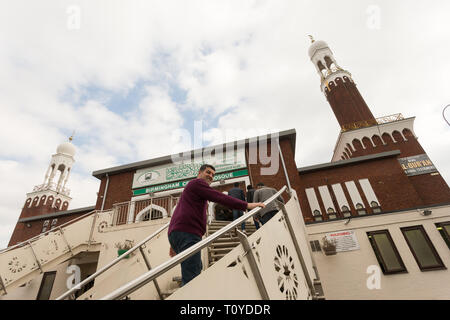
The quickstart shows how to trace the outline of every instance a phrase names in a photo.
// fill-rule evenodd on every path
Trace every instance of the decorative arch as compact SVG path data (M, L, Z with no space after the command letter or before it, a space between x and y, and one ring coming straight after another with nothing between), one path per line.
M359 140L355 138L352 142L353 146L356 151L361 151L363 150L363 146L360 140Z
M390 144L394 143L393 139L389 133L386 132L382 134L382 138L383 140L386 144Z
M149 212L149 210L151 214L152 210L156 210L162 212L162 218L168 217L168 214L165 208L162 207L154 204L152 204L139 211L138 214L136 216L135 220L136 222L140 221L144 221L145 214ZM149 221L150 220L155 220L150 217Z
M379 137L381 136L375 135L372 136L372 141L375 146L375 147L382 146L383 144L383 142L381 138Z
M403 137L401 133L398 131L396 130L392 132L392 136L397 144L398 141L399 142L403 142Z
M414 139L415 138L413 133L407 128L406 128L402 130L403 136L404 136L406 141L408 141L410 137L412 139Z
M373 142L367 137L363 137L362 142L364 149L368 149L372 147L374 147Z

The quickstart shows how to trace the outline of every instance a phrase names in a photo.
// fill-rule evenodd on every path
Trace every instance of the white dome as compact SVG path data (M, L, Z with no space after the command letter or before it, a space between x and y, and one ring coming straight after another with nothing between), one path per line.
M57 147L57 153L60 153L72 156L73 158L74 154L75 156L76 150L73 144L69 142L64 142Z
M311 45L308 51L310 58L312 58L316 51L320 49L327 48L328 48L328 44L324 41L320 40L318 41L314 41Z

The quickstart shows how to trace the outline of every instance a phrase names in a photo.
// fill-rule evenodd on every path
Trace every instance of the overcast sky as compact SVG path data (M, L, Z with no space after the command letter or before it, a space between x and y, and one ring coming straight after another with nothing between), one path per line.
M401 113L406 117L416 117L414 130L420 142L446 181L450 182L450 165L449 160L450 128L443 119L442 111L450 102L449 86L450 1L356 1L211 1L116 1L72 0L34 1L2 0L0 10L0 226L0 248L6 247L29 191L43 182L47 167L57 147L75 131L76 161L67 186L71 191L71 209L94 205L100 181L91 176L93 171L188 150L196 146L191 139L175 139L180 132L192 132L195 125L202 127L204 146L291 128L297 130L296 163L301 167L330 161L340 128L320 88L320 79L308 56L309 34L328 43L339 65L352 73L360 91L375 117ZM450 107L446 115L450 122Z

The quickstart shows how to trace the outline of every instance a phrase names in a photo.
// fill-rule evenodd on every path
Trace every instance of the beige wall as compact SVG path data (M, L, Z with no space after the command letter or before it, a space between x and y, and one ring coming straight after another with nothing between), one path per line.
M431 216L424 216L420 213L424 210L406 211L384 215L370 216L354 218L345 225L346 220L313 224L306 226L310 241L317 240L321 241L325 233L348 230L354 230L360 247L359 250L339 252L335 255L326 256L321 252L313 252L325 294L327 299L438 299L450 299L450 270L421 271L400 229L402 227L422 225L437 251L445 266L450 269L450 252L444 240L436 228L435 223L450 221L450 206L431 208L432 212ZM368 289L367 280L374 275L374 271L367 272L370 265L380 266L367 236L367 231L388 230L394 242L407 269L407 273L384 275L380 268L380 289Z

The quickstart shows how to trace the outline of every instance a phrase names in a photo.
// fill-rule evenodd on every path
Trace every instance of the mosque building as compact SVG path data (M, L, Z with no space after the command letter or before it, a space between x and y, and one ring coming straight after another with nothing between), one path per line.
M43 184L36 187L28 194L9 246L20 244L51 230L96 212L109 212L108 221L90 229L90 236L97 232L107 234L111 244L120 240L126 232L137 232L139 226L146 226L159 221L169 221L184 186L195 177L202 163L210 163L216 167L216 175L211 187L226 193L237 181L244 191L248 185L256 186L260 182L279 190L286 186L295 193L282 194L286 202L295 198L299 205L294 213L303 219L298 224L305 234L295 246L303 271L295 271L304 275L306 290L328 299L450 299L450 290L444 284L450 282L450 192L450 188L419 142L414 130L414 118L397 114L376 118L360 93L350 72L339 66L327 42L316 41L311 37L309 56L320 77L320 89L331 107L341 129L330 162L300 168L295 161L296 129L241 140L191 151L94 171L93 176L100 180L97 202L90 207L69 210L70 199L67 185L74 162L75 149L71 141L61 144L51 159ZM290 298L310 297L311 293L303 296L297 281L290 292L278 279L279 288L270 291L269 274L260 263L262 279L257 285L266 284L267 294L260 297L276 298L274 291ZM211 226L219 220L232 220L229 209L209 202L208 222ZM202 297L194 289L197 284L192 284L191 291L184 287L175 298ZM221 267L208 250L204 257L211 260L205 265ZM107 264L102 259L102 252L112 245L99 244L100 258L98 266ZM279 236L259 230L270 242L277 242ZM60 285L57 293L49 292L48 296L51 300L64 292ZM39 281L44 282L46 270L41 266ZM0 268L4 291L9 287ZM60 275L60 283L68 277ZM284 248L281 242L277 246Z

